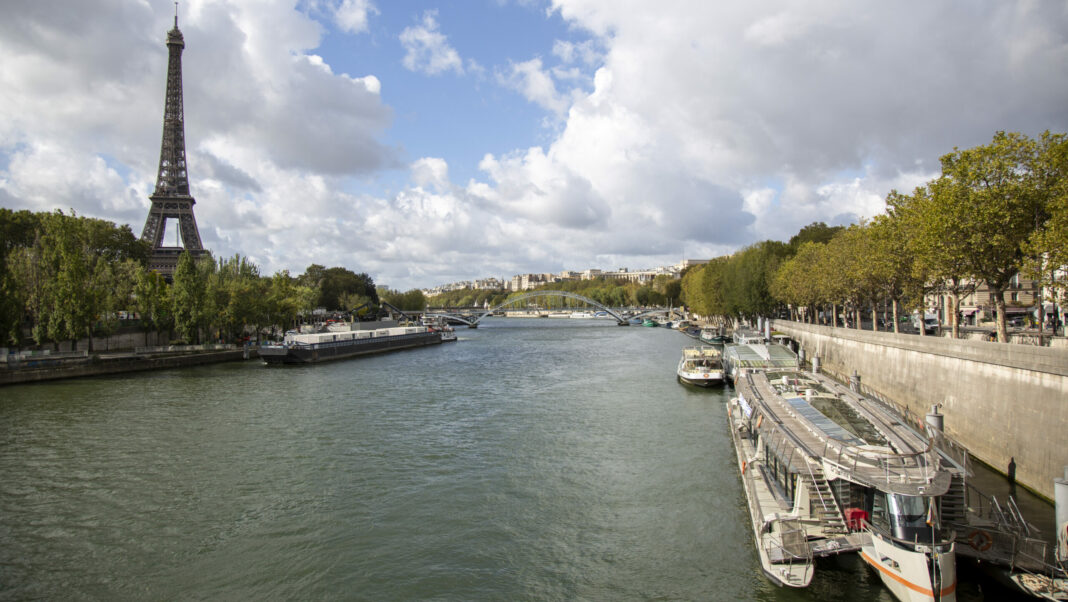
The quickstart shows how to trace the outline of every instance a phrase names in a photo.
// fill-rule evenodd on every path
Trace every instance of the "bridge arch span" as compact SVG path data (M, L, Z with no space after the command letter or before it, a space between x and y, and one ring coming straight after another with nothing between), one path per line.
M470 327L475 328L482 319L505 307L527 300L546 297L561 297L580 301L604 311L613 317L621 325L627 324L626 320L618 313L612 309L584 296L565 291L542 290L525 293L512 298L496 306L490 308L473 320L462 316L447 314L443 317L457 320L466 323Z

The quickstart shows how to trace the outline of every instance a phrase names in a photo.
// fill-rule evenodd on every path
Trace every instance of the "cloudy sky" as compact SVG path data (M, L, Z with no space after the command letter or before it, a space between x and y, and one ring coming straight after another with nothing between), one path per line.
M218 256L248 255L266 275L285 268L296 275L312 263L347 267L400 290L472 278L585 268L649 267L726 254L754 241L787 238L812 221L844 224L879 213L890 189L909 190L936 174L940 154L988 142L996 131L1068 131L1068 3L1063 0L936 2L646 0L183 0L177 10L186 45L183 57L187 153L195 211L205 245ZM143 229L159 158L167 53L164 40L175 19L171 0L5 0L0 36L0 207L41 211L63 208Z

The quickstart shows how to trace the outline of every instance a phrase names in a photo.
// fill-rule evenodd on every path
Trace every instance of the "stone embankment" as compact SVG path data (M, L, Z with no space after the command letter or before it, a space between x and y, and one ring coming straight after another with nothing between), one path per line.
M940 404L947 433L969 449L973 456L1006 473L1011 461L1015 466L1017 482L1048 499L1053 497L1054 480L1063 476L1068 457L1068 349L936 337L853 330L775 320L772 327L799 342L809 360L818 355L823 370L846 380L856 371L864 384L884 396L908 407L915 415L924 416L934 404Z
M256 356L255 350L231 345L200 345L145 348L132 352L92 354L83 351L52 354L5 354L0 359L0 385L23 383L70 378L183 367L243 360Z

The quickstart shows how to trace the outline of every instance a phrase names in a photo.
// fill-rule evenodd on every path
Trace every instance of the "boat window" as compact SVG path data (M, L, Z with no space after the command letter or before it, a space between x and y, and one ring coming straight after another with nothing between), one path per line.
M883 529L890 529L890 519L886 504L886 494L881 492L876 492L873 499L872 516L872 524Z
M902 527L921 527L925 525L927 506L926 499L922 497L892 494L887 496L891 513L897 526Z

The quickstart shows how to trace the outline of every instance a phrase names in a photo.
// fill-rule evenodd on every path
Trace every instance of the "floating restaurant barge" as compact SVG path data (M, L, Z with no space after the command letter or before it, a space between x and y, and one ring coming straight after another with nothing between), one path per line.
M964 469L936 451L925 434L912 428L884 407L819 374L787 369L762 371L744 370L736 375L737 396L728 405L729 420L753 524L755 540L764 572L779 585L804 588L813 579L816 558L854 551L879 574L886 586L901 600L954 600L957 583L953 540L943 523L964 522Z
M438 344L442 342L442 332L426 326L404 326L387 328L334 331L315 333L287 333L282 344L260 346L259 354L266 364L303 364L342 359L357 356Z
M765 575L782 586L805 587L812 580L818 558L844 553L858 553L899 600L949 601L956 600L958 557L976 563L1027 595L1052 600L1068 600L1068 579L1064 564L1068 556L1068 505L1058 499L1056 543L1052 546L1024 519L1011 496L1004 505L969 484L968 452L945 436L937 405L922 423L890 402L862 394L859 381L847 387L819 373L781 367L772 357L745 360L734 354L733 375L737 396L728 403L729 423L751 516L757 549ZM760 345L752 342L727 347L727 364L731 368L732 348L748 354ZM1062 490L1068 502L1068 472Z

